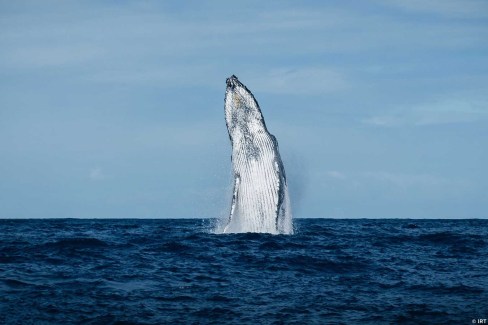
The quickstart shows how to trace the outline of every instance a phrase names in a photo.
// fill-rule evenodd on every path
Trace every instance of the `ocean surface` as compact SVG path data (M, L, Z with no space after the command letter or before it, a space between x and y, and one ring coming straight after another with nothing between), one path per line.
M138 219L99 220L60 219L38 220L5 220L0 220L0 324L399 324L469 324L488 318L488 220L371 220L297 219L295 235L239 234L212 234L213 220L189 219L142 220Z

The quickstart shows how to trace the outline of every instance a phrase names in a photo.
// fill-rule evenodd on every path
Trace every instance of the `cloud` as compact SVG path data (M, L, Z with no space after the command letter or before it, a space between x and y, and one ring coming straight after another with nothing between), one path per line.
M184 125L167 125L151 126L147 125L142 129L138 129L132 140L137 147L146 147L154 149L158 149L177 148L183 150L190 150L191 147L194 152L198 148L207 148L213 144L222 142L227 143L228 140L225 129L225 124L220 121L210 121L190 123Z
M341 180L346 178L345 174L343 173L338 171L332 170L333 171L328 171L324 174L327 176L334 179L338 179Z
M129 84L148 84L169 87L194 86L208 87L213 84L208 80L222 80L231 73L235 74L253 89L262 93L304 95L318 95L344 91L350 87L346 75L337 69L319 66L318 67L272 68L264 66L257 66L245 68L239 66L238 72L228 68L225 75L223 67L217 67L207 64L186 63L169 65L162 64L156 68L147 67L140 69L129 67L111 70L103 70L85 77L88 81L104 83ZM220 82L217 87L222 87Z
M376 126L386 127L409 126L423 126L444 124L467 123L488 119L488 101L483 100L465 99L453 99L449 100L443 100L419 105L407 108L398 109L391 113L387 114L370 117L363 119L363 123Z
M453 178L436 175L428 173L409 173L385 171L352 171L348 172L338 171L328 171L321 174L325 182L322 184L329 184L333 188L346 188L351 191L365 193L378 190L386 192L393 191L397 191L401 193L412 193L426 195L436 195L460 193L472 187L473 183L466 179L453 177Z
M119 68L126 79L161 78L161 74L151 75L152 70L169 61L177 61L181 67L190 59L194 62L215 67L224 65L235 66L230 60L267 60L275 70L269 71L269 77L283 77L289 82L297 78L317 75L326 80L333 78L335 82L327 82L325 89L343 87L340 81L335 80L338 72L326 67L317 67L317 59L308 67L287 68L285 64L274 62L276 57L309 57L314 54L349 53L379 50L401 53L430 48L461 48L473 45L478 46L486 37L486 28L473 25L452 26L441 22L423 22L394 19L381 12L374 14L335 6L319 5L314 8L276 7L269 5L273 10L263 10L244 8L233 10L227 6L206 4L196 9L186 8L185 14L160 7L155 3L148 2L145 6L129 3L124 6L99 3L87 5L69 1L58 7L57 1L55 7L27 6L22 9L23 14L6 15L0 22L0 46L5 65L13 61L20 65L35 66L76 63L98 59L96 73L108 73ZM278 79L267 87L272 91L280 87ZM427 8L448 7L438 0L436 6L422 5ZM476 12L476 5L468 5L470 12ZM310 85L311 89L323 87L319 84ZM419 4L411 7L424 8Z
M105 179L106 177L101 168L99 167L94 167L96 168L92 168L89 172L89 174L88 176L91 181L99 181Z
M259 78L255 77L250 79L250 83L252 83L254 88L258 88L263 92L283 94L299 94L303 95L314 94L322 94L345 90L348 86L345 75L336 69L325 67L315 67L311 66L306 68L298 68L294 69L288 68L281 68L264 71L261 74L253 73L254 76L259 75Z
M401 118L394 116L373 116L375 117L371 117L363 119L362 122L365 124L376 126L387 127L391 127L403 125L404 123Z
M104 52L101 48L93 47L89 45L78 45L77 44L64 46L60 45L49 47L37 46L39 47L24 47L12 50L7 56L5 56L2 63L12 66L12 65L26 67L48 67L74 65L88 62L100 58Z
M418 0L411 0L407 1L399 0L389 0L385 1L380 1L389 6L394 6L407 11L417 13L424 13L433 14L455 18L484 18L488 17L488 2L484 0L432 0L428 1Z
M91 82L119 84L146 84L170 87L192 86L199 85L197 86L208 85L211 78L217 78L215 69L207 64L201 64L201 65L189 63L168 65L162 62L157 68L151 65L140 67L135 66L121 67L116 67L112 69L103 69L84 76L84 79ZM220 79L224 79L223 75Z
M418 195L424 198L428 197L433 198L456 198L473 189L474 183L470 180L455 176L451 177L440 176L427 173L401 173L385 171L372 171L368 172L362 172L357 175L364 187L377 188L384 192L388 195L398 193L406 194L411 197Z
M364 172L360 175L365 178L370 180L374 180L378 182L389 184L395 187L404 189L410 187L436 187L444 185L450 181L442 178L427 174L416 174L394 173L383 171L378 171L374 172Z

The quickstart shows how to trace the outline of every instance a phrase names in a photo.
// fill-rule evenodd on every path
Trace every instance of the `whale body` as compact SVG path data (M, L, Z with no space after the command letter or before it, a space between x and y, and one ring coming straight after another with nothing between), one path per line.
M275 137L268 132L261 110L252 93L233 75L226 80L225 109L225 119L232 147L232 168L234 180L233 196L228 220L223 233L250 232L280 234L293 234L292 216L285 172L278 148L278 143Z

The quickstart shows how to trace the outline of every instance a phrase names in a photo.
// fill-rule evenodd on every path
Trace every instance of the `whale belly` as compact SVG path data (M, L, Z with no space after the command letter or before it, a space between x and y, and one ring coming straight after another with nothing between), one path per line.
M237 150L233 160L234 174L238 175L239 181L236 183L233 213L229 227L229 231L252 232L278 233L277 225L278 221L279 203L280 179L275 148L270 136L266 134L262 134L255 140L258 145L259 152L249 155L243 154L246 150Z

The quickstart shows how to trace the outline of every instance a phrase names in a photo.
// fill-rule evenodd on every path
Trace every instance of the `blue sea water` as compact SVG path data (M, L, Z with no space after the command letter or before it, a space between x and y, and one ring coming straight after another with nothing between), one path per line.
M488 220L370 220L298 219L296 235L238 234L212 234L212 221L199 219L127 220L81 220L77 219L9 220L0 220L0 324L293 324L470 324L475 320L488 318Z

